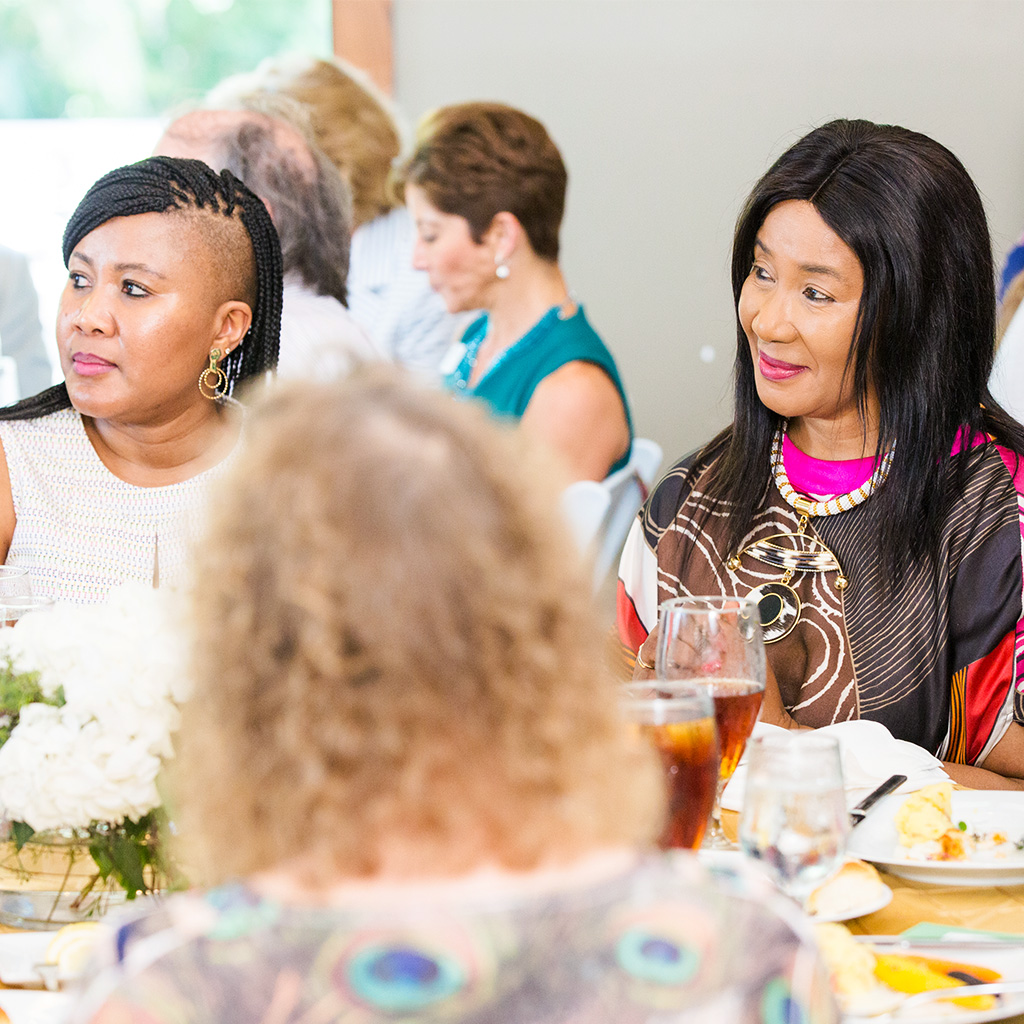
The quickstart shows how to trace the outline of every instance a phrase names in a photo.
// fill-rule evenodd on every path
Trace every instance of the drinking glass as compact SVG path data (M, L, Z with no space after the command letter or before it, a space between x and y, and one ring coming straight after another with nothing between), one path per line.
M839 745L834 737L806 734L760 737L751 744L744 801L740 819L739 836L742 852L766 866L779 888L803 905L810 893L840 868L844 858L848 824Z
M623 713L653 745L659 753L665 772L668 797L668 810L665 827L659 841L661 849L682 848L694 850L700 847L714 803L719 767L719 755L712 700L706 688L679 684L671 694L660 691L650 681L624 685L621 705Z
M713 700L721 758L710 830L703 844L706 848L733 849L734 845L725 837L720 824L720 802L722 790L735 770L757 718L765 688L766 660L757 602L749 597L684 597L664 602L660 607L655 669L660 688L671 691L671 684L682 682L706 687Z
M54 604L53 599L48 597L15 594L7 595L0 593L0 628L13 626L24 616L33 612L50 610Z
M16 566L0 565L0 596L4 597L11 596L31 596L31 582L28 569L24 567Z

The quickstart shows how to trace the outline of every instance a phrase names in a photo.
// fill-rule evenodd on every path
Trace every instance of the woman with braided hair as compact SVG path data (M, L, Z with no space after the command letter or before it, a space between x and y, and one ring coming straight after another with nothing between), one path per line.
M280 245L265 205L230 172L216 173L201 161L155 157L109 172L91 187L67 224L62 249L69 275L58 310L57 341L65 382L0 412L0 557L30 570L34 592L84 604L103 600L110 588L129 579L157 584L177 578L184 567L186 545L210 482L226 471L242 425L234 390L251 378L261 379L277 365L282 279Z

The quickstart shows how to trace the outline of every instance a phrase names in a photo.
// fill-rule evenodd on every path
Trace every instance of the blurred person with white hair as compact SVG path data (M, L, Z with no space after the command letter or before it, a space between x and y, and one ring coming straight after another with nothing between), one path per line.
M412 265L415 229L391 170L402 153L402 140L390 105L363 72L345 62L293 55L266 59L252 72L229 77L209 92L206 106L249 107L268 95L292 99L306 109L317 145L335 166L351 190L353 202L353 228L349 281L349 306L353 316L397 363L437 378L441 361L466 318L451 315L430 285L427 274Z
M356 322L347 308L347 282L351 228L351 204L348 190L329 161L302 130L302 110L284 100L267 104L266 109L224 110L195 109L171 122L156 146L155 154L200 159L218 171L226 168L247 184L265 203L280 237L284 267L284 290L278 375L282 377L334 378L347 374L356 363L386 358L382 350Z

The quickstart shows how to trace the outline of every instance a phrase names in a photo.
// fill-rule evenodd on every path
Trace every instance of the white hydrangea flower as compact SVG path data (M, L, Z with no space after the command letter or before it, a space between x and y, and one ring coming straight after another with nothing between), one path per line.
M94 821L118 822L143 815L161 803L155 782L163 761L172 756L172 736L180 721L179 705L189 694L181 596L137 584L127 584L112 591L107 604L91 606L58 605L52 611L25 616L13 629L0 629L0 656L9 656L16 671L39 671L42 691L51 698L62 686L66 702L62 708L34 703L22 709L18 725L0 751L0 805L10 819L24 821L37 830L67 826L86 827Z

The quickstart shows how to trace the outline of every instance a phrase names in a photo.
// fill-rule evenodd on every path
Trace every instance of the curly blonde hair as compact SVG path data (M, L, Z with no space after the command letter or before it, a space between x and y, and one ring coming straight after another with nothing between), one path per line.
M274 391L247 423L247 449L214 499L208 536L198 553L194 601L196 694L185 708L178 768L182 831L193 838L192 862L206 865L209 883L307 859L316 860L324 885L339 878L453 876L487 865L518 871L566 861L601 847L644 844L656 833L664 807L660 774L648 751L621 725L586 573L559 514L550 467L522 433L497 427L476 407L411 382L392 368L365 367L340 384L299 384Z

